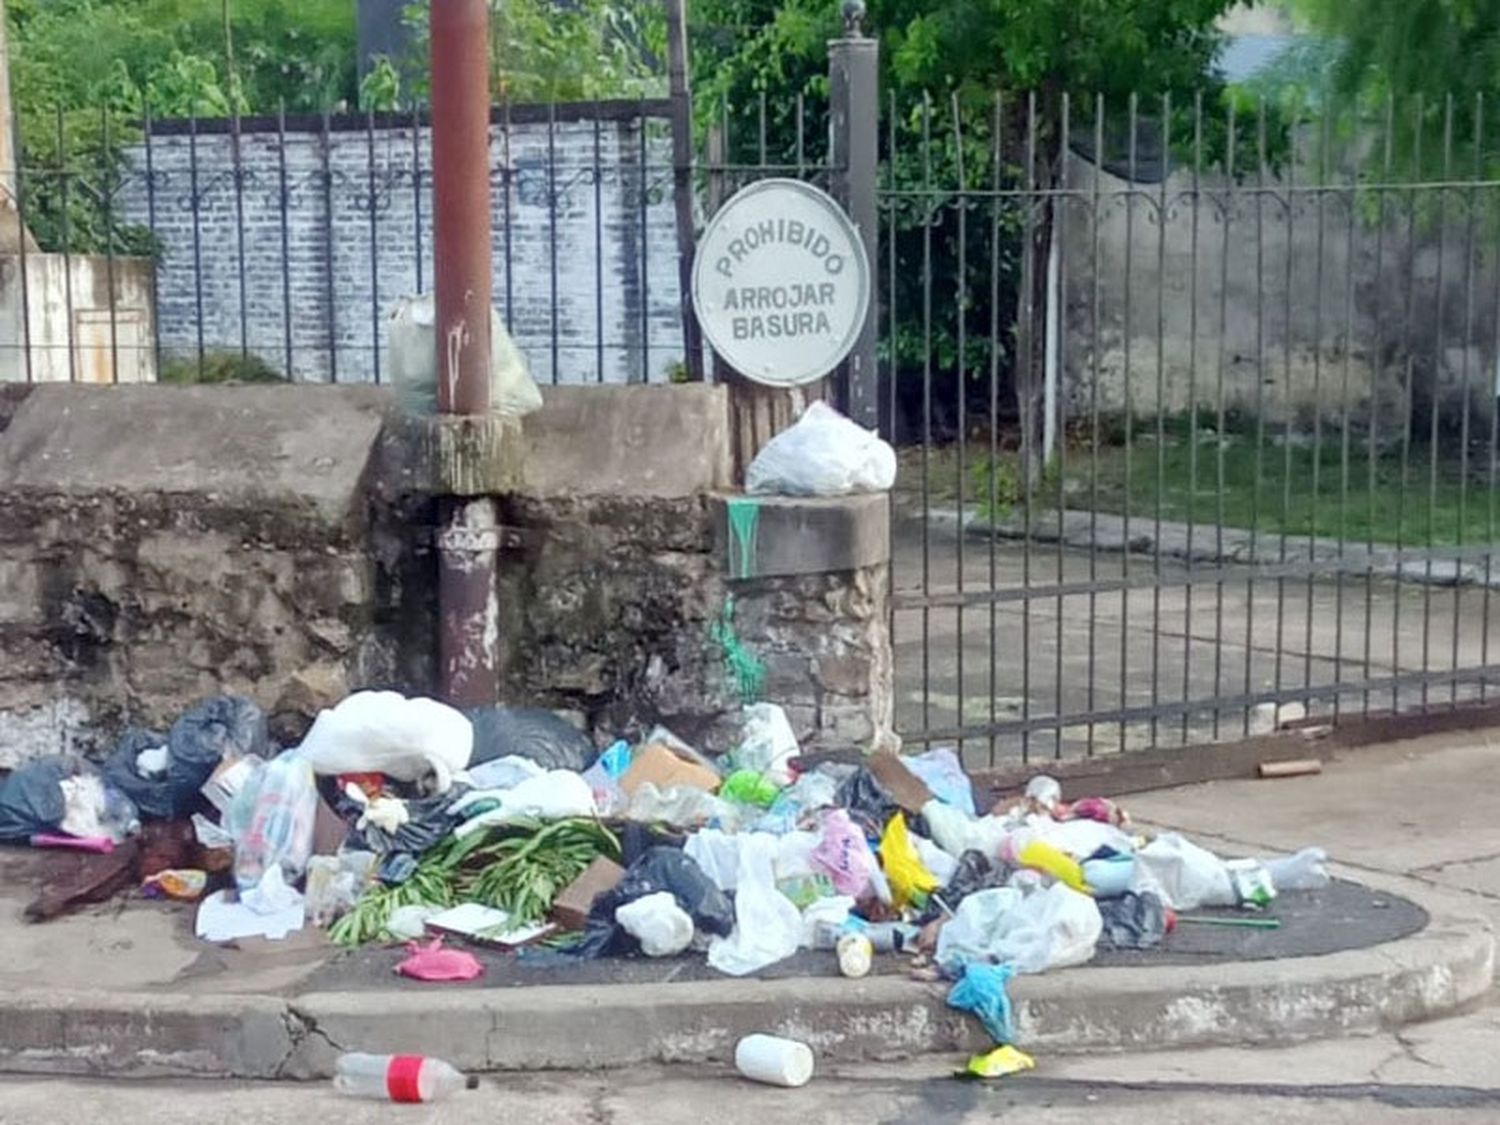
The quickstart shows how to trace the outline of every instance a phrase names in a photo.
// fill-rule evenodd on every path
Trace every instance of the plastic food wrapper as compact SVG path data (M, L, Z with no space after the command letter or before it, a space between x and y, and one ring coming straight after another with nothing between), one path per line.
M331 709L319 713L299 750L317 774L335 774L378 772L400 781L417 782L433 774L437 793L448 791L454 775L469 766L474 737L472 724L462 713L438 701L424 698L408 698L394 691L365 691L353 693Z
M1141 894L1128 892L1120 896L1101 900L1097 903L1102 919L1101 944L1108 948L1138 950L1154 948L1160 945L1166 933L1167 923L1166 907L1160 897L1151 893Z
M921 755L909 756L903 759L907 768L925 783L937 799L970 817L976 816L972 785L955 751L948 747L940 747Z
M156 899L167 898L183 901L195 901L204 895L207 884L207 873L197 869L168 869L146 878L142 883L141 890L144 897Z
M793 955L800 945L803 927L801 914L795 905L776 889L774 870L776 845L773 838L758 834L748 838L741 851L734 908L735 926L730 937L717 939L709 946L708 963L717 970L733 976L744 976Z
M951 1008L975 1013L997 1044L1009 1044L1015 1037L1011 1005L1006 986L1016 971L1010 964L993 965L981 963L964 964L962 976L948 993L947 1002Z
M800 496L828 496L889 490L894 484L897 470L896 454L890 445L822 402L813 402L795 423L771 440L754 459L745 474L746 493Z
M468 792L446 810L452 815L472 814L455 829L456 836L465 837L476 831L513 822L520 819L549 821L577 817L589 817L595 815L594 792L580 774L565 770L553 770L506 790L476 790ZM486 805L486 811L472 813L478 805Z
M304 873L311 852L318 797L312 767L294 750L278 756L255 773L235 799L224 825L234 840L234 876L242 890L254 887L271 868L276 867L292 881Z
M955 1073L955 1077L985 1079L998 1078L1036 1068L1035 1058L1010 1045L1003 1045L987 1053L972 1056L963 1069Z
M444 948L441 937L425 945L415 942L408 945L408 956L395 967L395 973L419 980L433 982L462 981L472 980L482 975L484 968L474 955L465 951Z
M596 757L594 746L588 736L559 715L540 709L491 706L472 709L465 713L473 726L473 749L470 761L471 766L504 756L526 758L546 770L568 770L581 773L592 765Z
M673 956L682 952L691 944L695 932L692 918L679 906L671 892L663 891L637 899L618 908L615 915L616 921L625 931L640 942L642 951L649 957Z
M1289 856L1262 860L1276 889L1283 892L1317 890L1327 887L1332 880L1326 868L1327 854L1322 848L1309 847Z
M939 887L936 878L922 863L909 835L904 814L898 811L888 823L880 840L879 853L882 868L890 884L894 906L898 911L910 903L925 902L926 896Z
M863 833L844 809L830 809L823 814L821 837L811 856L812 864L830 877L837 893L858 899L865 895L870 886L872 874L878 869L878 862Z
M1102 918L1095 900L1058 883L1028 895L1010 887L976 892L965 899L939 933L936 954L938 962L946 967L971 962L1013 963L1019 973L1035 973L1082 964L1092 958L1102 930Z
M1136 869L1149 875L1169 906L1178 911L1192 910L1204 906L1236 906L1240 902L1228 866L1218 857L1175 833L1168 833L1158 837L1136 853Z
M795 777L790 762L799 755L799 746L786 713L779 705L761 702L743 708L741 740L732 757L736 770L749 770L763 776L778 789L791 785Z

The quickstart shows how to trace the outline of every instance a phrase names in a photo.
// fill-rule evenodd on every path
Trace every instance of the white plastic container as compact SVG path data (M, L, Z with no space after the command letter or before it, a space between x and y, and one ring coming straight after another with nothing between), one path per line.
M814 1058L811 1050L806 1044L793 1040L755 1033L740 1040L735 1051L735 1066L743 1076L757 1082L790 1088L802 1087L811 1079L814 1069Z
M409 1103L438 1101L466 1088L477 1085L444 1061L420 1056L401 1056L346 1053L337 1060L334 1088L344 1094L378 1100Z
M847 978L860 978L865 976L871 971L874 951L869 938L860 933L847 933L838 939L836 947L839 966L842 975Z

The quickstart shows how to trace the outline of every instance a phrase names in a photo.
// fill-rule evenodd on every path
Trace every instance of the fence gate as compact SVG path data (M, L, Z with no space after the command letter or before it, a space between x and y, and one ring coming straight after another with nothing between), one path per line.
M1392 126L1411 112L1288 120L1263 106L1247 119L1213 102L1020 96L981 106L955 100L886 104L880 189L883 428L900 449L893 566L898 728L908 743L958 743L972 768L1243 737L1291 719L1447 708L1485 698L1500 669L1493 661L1497 455L1497 320L1500 316L1500 183L1487 177L1483 128L1473 112L1416 113L1415 135Z

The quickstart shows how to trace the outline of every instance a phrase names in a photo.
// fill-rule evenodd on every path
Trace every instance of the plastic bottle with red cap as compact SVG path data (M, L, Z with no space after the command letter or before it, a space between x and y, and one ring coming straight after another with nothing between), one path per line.
M442 1100L461 1090L477 1088L477 1079L467 1077L444 1061L415 1055L378 1055L359 1053L346 1053L337 1060L334 1085L339 1092L355 1096L401 1103L424 1103Z

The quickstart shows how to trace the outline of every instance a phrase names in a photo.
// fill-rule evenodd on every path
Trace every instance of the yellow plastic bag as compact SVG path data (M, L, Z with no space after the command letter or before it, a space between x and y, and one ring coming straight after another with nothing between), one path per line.
M898 811L888 822L880 840L879 853L882 866L891 887L893 905L898 911L908 905L925 903L927 895L939 886L937 878L924 866L910 838L904 814Z
M987 1053L973 1056L962 1070L955 1072L958 1078L998 1078L1036 1068L1035 1058L1011 1046L1004 1044Z
M1014 860L1021 866L1046 873L1076 891L1092 896L1093 892L1086 881L1080 863L1054 846L1039 840L1034 840L1022 846Z

